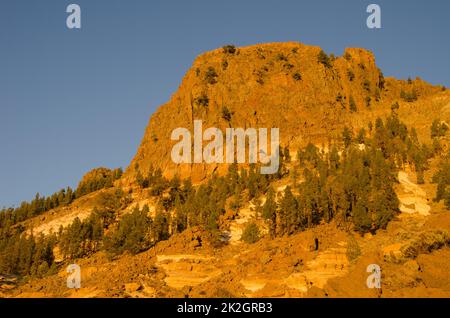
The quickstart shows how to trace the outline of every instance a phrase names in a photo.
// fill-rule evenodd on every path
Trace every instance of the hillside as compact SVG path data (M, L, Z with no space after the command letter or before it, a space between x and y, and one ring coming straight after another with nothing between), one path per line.
M38 198L18 210L8 210L0 220L0 296L9 297L406 297L450 297L450 132L450 91L440 86L433 86L419 79L400 80L384 77L371 52L356 48L346 49L343 56L329 56L319 48L298 43L271 43L239 48L228 46L203 54L196 59L172 98L152 115L137 153L125 172L100 168L86 174L75 191L63 191L50 198ZM261 176L253 166L217 164L175 164L171 159L171 132L182 126L193 132L194 120L203 120L203 127L280 128L282 166L278 174ZM82 288L77 290L66 288L66 266L73 263L81 266ZM382 271L382 289L366 288L369 264L379 264Z

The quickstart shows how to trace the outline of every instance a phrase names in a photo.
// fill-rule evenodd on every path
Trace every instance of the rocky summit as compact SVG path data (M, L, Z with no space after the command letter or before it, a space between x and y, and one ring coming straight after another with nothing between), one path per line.
M227 127L260 128L280 128L281 144L296 149L311 143L321 145L338 136L346 123L354 129L366 126L368 121L375 118L383 112L390 111L391 104L400 99L401 91L409 92L413 90L424 100L441 91L441 87L434 87L419 79L415 79L412 84L391 78L385 78L375 62L375 57L370 51L356 48L348 48L341 57L321 55L321 48L297 43L271 43L239 48L225 47L200 55L185 76L178 90L167 104L162 105L151 117L138 151L125 175L132 177L136 174L136 166L144 175L152 167L161 169L165 175L172 176L177 173L184 177L190 176L195 181L203 180L213 171L225 169L214 165L173 164L170 155L174 143L171 139L171 132L180 126L193 131L195 120L202 120L204 128L216 127L224 131ZM432 120L433 113L427 113L428 120ZM421 117L421 112L413 117Z

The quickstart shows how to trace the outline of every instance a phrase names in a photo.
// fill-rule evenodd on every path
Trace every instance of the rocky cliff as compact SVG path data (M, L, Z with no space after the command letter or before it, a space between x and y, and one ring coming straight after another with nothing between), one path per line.
M293 150L310 142L325 145L339 134L345 124L354 128L364 126L382 112L390 111L392 103L411 94L420 99L440 90L420 80L402 81L384 77L372 53L364 49L348 48L341 57L327 56L319 47L293 43L272 43L239 48L228 46L200 55L185 76L178 90L167 103L161 106L151 117L140 147L125 174L127 180L132 181L138 170L145 175L151 167L161 168L164 174L169 177L177 173L183 177L192 177L193 181L201 181L213 170L224 171L224 165L186 164L178 165L172 162L170 154L175 141L171 141L171 134L174 128L183 127L193 132L193 120L203 120L203 128L216 127L224 131L226 127L280 128L281 146L288 146Z

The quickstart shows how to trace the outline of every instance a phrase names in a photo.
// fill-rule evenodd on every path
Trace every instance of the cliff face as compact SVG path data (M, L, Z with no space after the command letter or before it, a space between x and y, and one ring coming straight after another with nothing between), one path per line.
M182 127L189 129L193 134L194 120L203 120L203 128L216 127L224 131L228 127L279 128L281 145L293 150L310 142L321 145L337 137L344 125L356 128L363 126L377 114L390 110L390 105L400 99L401 91L409 93L414 91L420 99L440 90L418 79L408 83L389 78L385 79L375 63L373 53L363 49L349 48L342 57L323 56L319 47L305 45L298 43L274 43L238 48L219 49L203 54L197 58L183 79L179 88L168 103L163 105L152 115L141 144L125 175L128 180L133 180L138 168L145 175L151 167L160 168L168 178L176 173L183 177L191 177L194 182L202 180L214 170L223 171L226 165L184 164L177 165L171 161L171 150L176 141L171 141L171 133L175 128Z

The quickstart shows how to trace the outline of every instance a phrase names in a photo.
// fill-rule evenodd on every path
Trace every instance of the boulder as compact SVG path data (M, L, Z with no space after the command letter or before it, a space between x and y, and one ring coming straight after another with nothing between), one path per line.
M124 288L127 293L132 293L140 290L143 287L140 284L136 283L128 283L124 285Z
M12 284L2 284L0 287L1 289L6 290L11 290L15 288L16 286Z
M395 244L389 245L385 247L382 249L382 253L383 259L387 262L397 263L403 260L403 255L401 251L402 245L401 243L397 243Z

